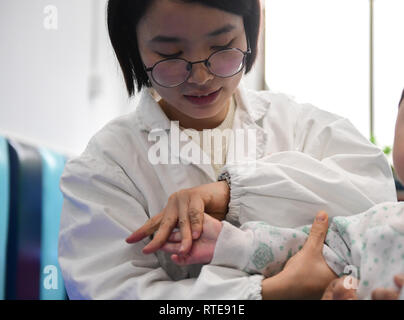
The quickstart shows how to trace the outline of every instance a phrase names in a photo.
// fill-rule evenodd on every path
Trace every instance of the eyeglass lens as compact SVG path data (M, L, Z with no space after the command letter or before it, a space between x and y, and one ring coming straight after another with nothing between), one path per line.
M191 71L189 67L189 63L187 61L180 59L168 59L170 60L165 60L155 65L152 72L153 79L160 85L170 87L182 84L188 77ZM230 77L241 71L244 65L244 53L236 49L229 49L220 51L212 55L209 59L207 64L210 72L219 77Z

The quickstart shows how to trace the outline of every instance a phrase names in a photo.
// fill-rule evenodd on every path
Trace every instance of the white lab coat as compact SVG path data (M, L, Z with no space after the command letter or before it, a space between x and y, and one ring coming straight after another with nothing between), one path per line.
M144 255L141 251L149 239L129 246L124 239L164 208L170 195L178 190L216 181L212 166L208 164L168 164L152 165L148 159L148 150L155 142L147 140L149 133L170 132L170 122L148 91L144 89L139 103L134 112L110 122L92 138L83 154L67 163L60 183L64 198L59 237L59 260L68 294L71 299L261 299L261 275L250 275L235 269L212 265L180 267L171 262L168 254L162 253ZM390 167L383 153L359 133L347 120L309 105L299 105L286 96L265 91L259 92L247 90L240 85L235 94L237 105L233 129L257 129L257 157L256 170L247 174L239 163L223 167L231 173L232 187L227 220L237 225L256 218L253 208L266 210L272 225L292 227L311 223L318 210L326 209L330 216L349 215L364 211L377 203L397 200ZM180 147L189 142L180 142Z

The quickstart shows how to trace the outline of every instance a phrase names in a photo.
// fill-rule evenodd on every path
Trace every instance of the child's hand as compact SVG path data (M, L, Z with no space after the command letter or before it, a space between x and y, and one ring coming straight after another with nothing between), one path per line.
M182 237L180 232L173 232L164 246L159 249L161 250L173 254L171 257L174 262L179 265L202 264L210 263L213 257L217 240L222 228L222 223L218 220L206 214L205 215L203 221L203 229L200 238L196 240L193 240L192 247L189 253L185 255L179 255Z

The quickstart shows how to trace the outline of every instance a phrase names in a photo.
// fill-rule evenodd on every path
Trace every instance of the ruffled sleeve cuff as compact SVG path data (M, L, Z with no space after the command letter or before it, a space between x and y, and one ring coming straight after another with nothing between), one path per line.
M226 216L226 221L238 227L241 225L239 219L241 208L241 198L244 193L245 195L245 191L242 187L242 185L240 182L241 177L240 166L236 165L227 165L222 168L221 174L225 172L229 173L230 177L231 184L229 185L230 189L230 199L228 207L228 212Z
M232 225L226 221L222 221L222 229L217 240L213 258L210 264L234 268L240 270L244 270L248 264L253 244L254 237L252 231L249 230L243 231Z

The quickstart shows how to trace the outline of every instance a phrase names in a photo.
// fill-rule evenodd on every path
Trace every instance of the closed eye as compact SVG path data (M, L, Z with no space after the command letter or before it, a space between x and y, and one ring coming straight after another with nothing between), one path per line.
M222 50L231 48L231 45L234 39L232 40L227 44L223 46L215 46L211 47L213 51L214 50Z
M172 58L176 58L180 56L183 52L181 52L173 54L165 54L157 52L155 52L163 58L169 59Z

